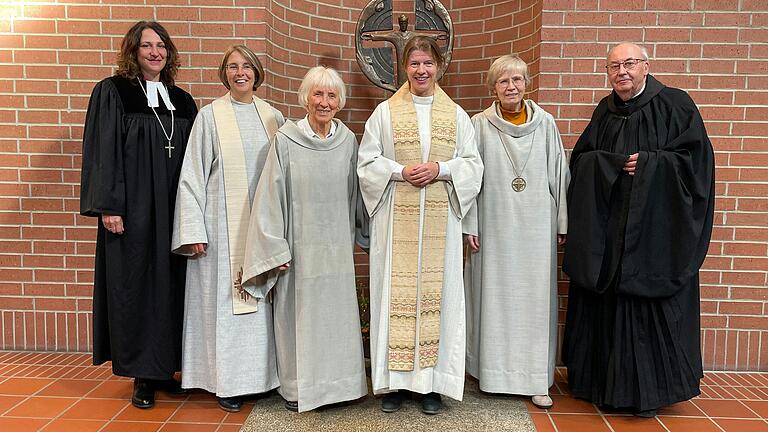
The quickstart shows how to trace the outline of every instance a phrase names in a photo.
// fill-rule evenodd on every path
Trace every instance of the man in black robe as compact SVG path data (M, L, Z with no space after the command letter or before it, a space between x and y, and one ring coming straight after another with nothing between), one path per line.
M707 253L713 222L714 194L714 154L700 114L688 93L665 86L649 74L648 52L637 45L625 43L612 48L607 57L607 75L614 92L602 99L574 148L570 165L572 178L568 194L569 235L562 268L571 277L563 349L571 394L606 407L630 410L640 416L655 416L656 409L699 395L699 380L703 377L700 346L699 270Z

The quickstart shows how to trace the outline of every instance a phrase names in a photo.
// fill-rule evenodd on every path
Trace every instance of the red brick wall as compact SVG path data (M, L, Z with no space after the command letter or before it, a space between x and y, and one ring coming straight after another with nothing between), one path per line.
M292 119L304 115L294 96L305 70L319 63L337 68L349 86L348 106L338 116L359 134L369 113L388 93L370 85L360 72L355 59L353 32L364 0L188 0L120 2L119 6L96 0L73 3L0 6L0 281L1 349L89 350L94 221L77 215L82 123L89 93L96 81L112 73L115 53L124 32L138 19L156 19L166 26L183 55L179 83L203 105L224 92L215 72L222 51L231 43L246 43L259 54L269 75L259 92ZM689 90L701 108L718 153L718 226L703 276L703 343L707 368L768 370L768 349L766 311L767 179L767 115L768 53L766 29L768 14L754 11L760 1L741 0L741 10L725 10L738 2L632 0L617 10L599 9L597 5L614 2L533 0L445 0L457 33L453 61L441 84L471 115L491 102L484 85L485 72L495 56L514 51L528 61L534 77L531 95L557 117L567 145L572 146L598 100L607 93L602 66L608 43L620 40L646 41L653 54L652 70L665 82ZM396 14L409 11L408 1L395 0ZM360 255L358 272L365 273L365 256Z
M571 148L587 123L595 104L609 92L604 70L605 56L610 46L623 40L643 43L649 49L651 72L664 83L687 90L699 106L716 153L716 212L712 243L701 274L702 342L705 368L711 369L768 371L768 290L766 276L768 269L768 76L768 2L757 0L634 0L621 2L590 0L543 0L539 102L557 118L566 145ZM562 293L568 292L564 283Z

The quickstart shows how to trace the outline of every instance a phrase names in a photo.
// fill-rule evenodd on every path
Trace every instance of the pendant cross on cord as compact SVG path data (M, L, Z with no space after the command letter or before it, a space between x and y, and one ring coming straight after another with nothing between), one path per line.
M168 157L169 159L172 157L172 153L171 151L176 148L173 146L172 145L170 140L168 141L168 145L164 148L168 150Z

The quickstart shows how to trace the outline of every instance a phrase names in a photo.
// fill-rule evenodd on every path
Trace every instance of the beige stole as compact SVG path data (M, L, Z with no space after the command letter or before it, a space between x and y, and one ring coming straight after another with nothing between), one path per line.
M231 277L232 283L233 314L244 314L254 312L258 309L257 299L247 294L242 287L243 264L247 231L250 219L250 205L245 155L239 129L229 93L213 101L212 105L217 132L224 177L225 196ZM253 95L253 101L270 141L278 129L277 122L271 107L264 101Z
M417 301L419 316L419 364L420 368L433 367L437 361L440 333L440 314L441 294L443 283L445 242L448 208L448 195L445 185L436 181L426 187L420 268L419 263L420 190L407 182L395 182L394 209L392 232L392 261L390 307L389 316L388 369L399 371L412 371L414 367L417 314ZM396 161L404 166L422 163L422 153L415 107L406 82L389 100ZM436 84L431 114L431 142L428 161L446 161L454 157L456 141L456 105L441 88Z

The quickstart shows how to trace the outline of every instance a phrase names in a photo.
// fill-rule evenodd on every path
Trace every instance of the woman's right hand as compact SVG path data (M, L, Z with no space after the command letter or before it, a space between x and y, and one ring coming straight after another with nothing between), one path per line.
M207 244L203 243L198 243L196 244L190 244L189 246L190 250L193 254L192 257L197 257L204 256L207 248Z
M102 214L101 220L104 227L110 232L114 234L123 234L124 230L124 226L122 217L118 215L110 215Z
M472 252L478 252L480 248L480 245L479 236L470 235L465 233L464 238L465 242L469 245Z

